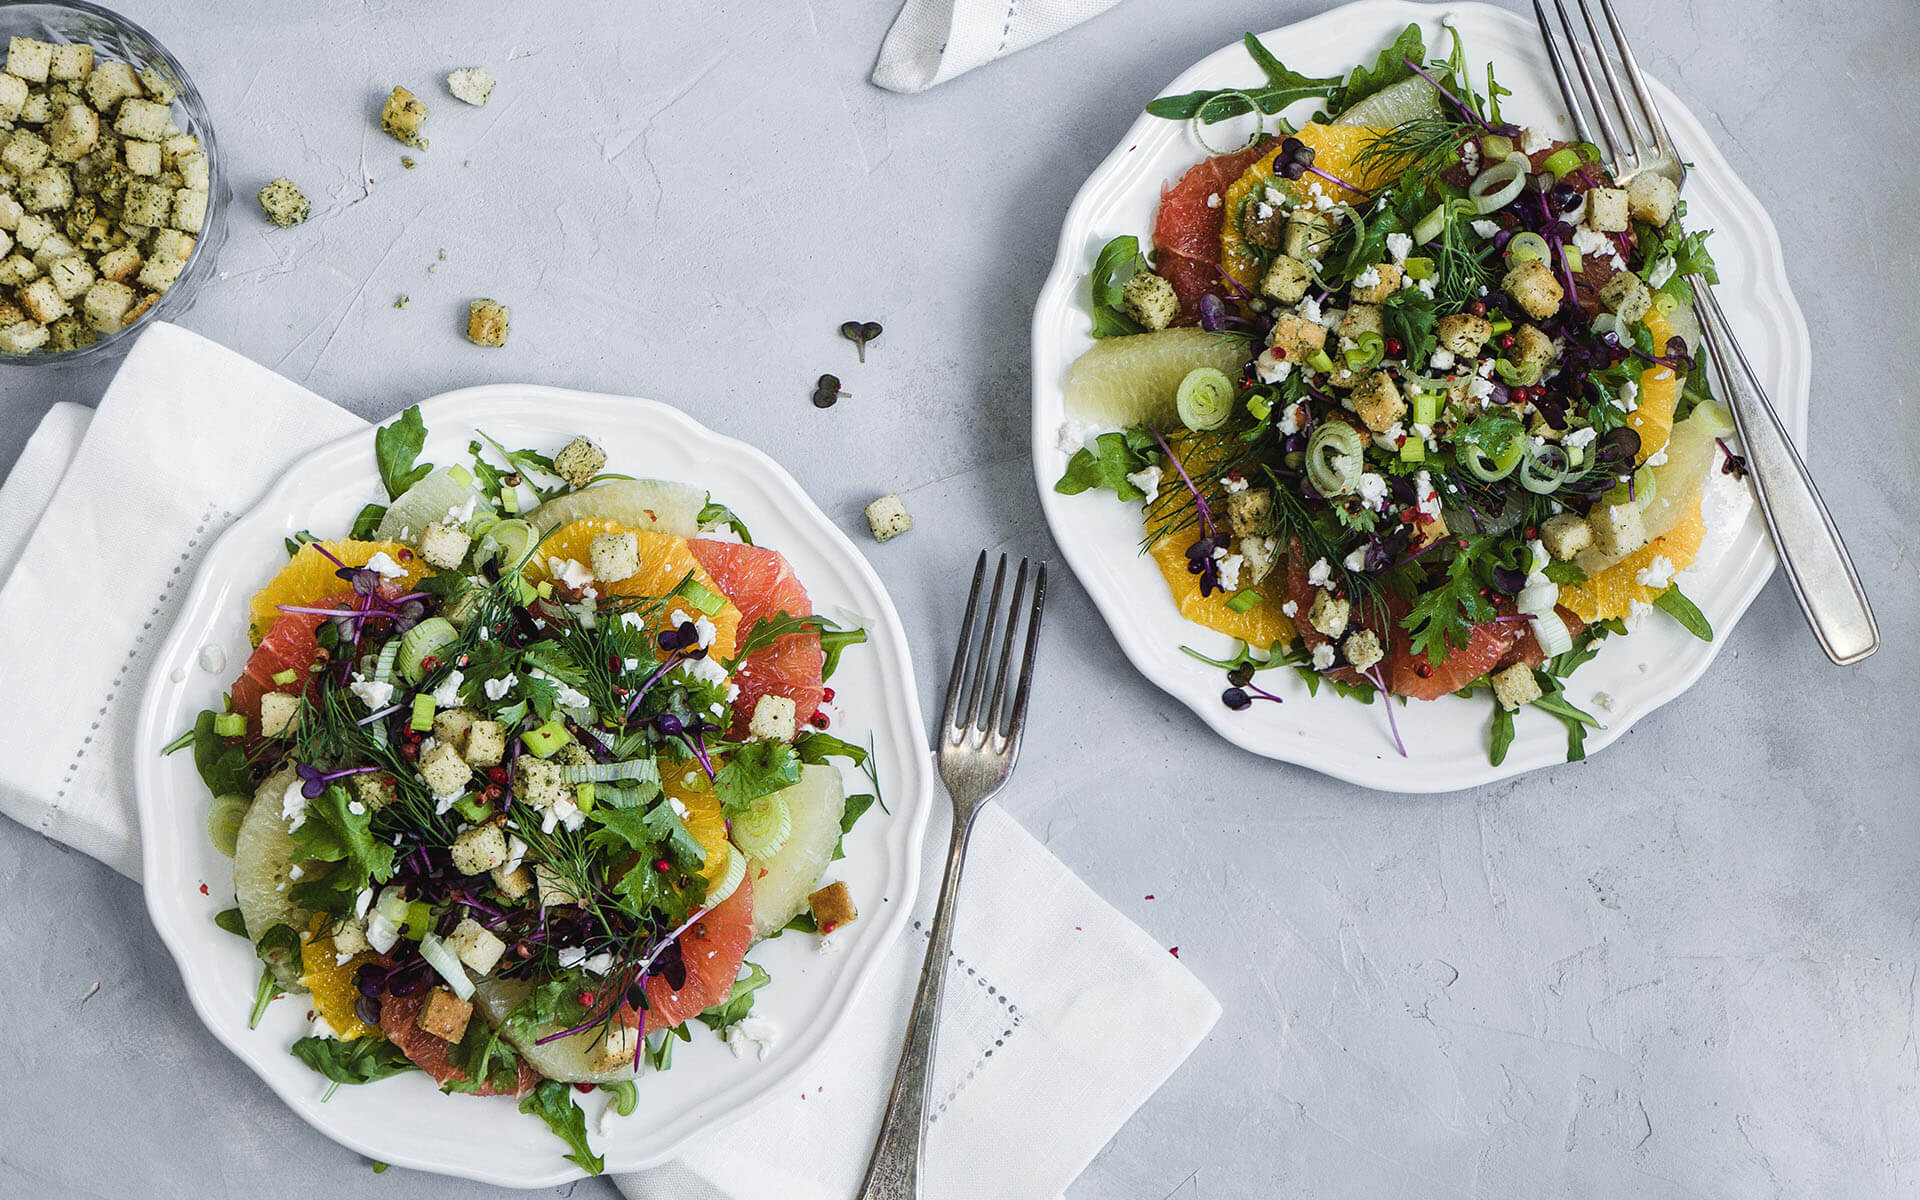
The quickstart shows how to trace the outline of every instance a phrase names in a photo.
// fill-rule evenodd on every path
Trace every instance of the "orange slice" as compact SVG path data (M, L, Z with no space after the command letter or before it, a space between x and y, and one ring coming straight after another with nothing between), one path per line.
M354 1005L359 993L353 977L360 966L378 960L379 956L369 951L362 952L339 964L333 938L316 936L327 918L316 913L313 922L313 935L301 947L302 970L301 983L310 990L312 1007L335 1032L339 1040L346 1042L377 1031L362 1021L355 1012Z
M1640 375L1637 409L1628 416L1628 423L1642 438L1635 462L1642 463L1665 446L1671 434L1676 406L1681 390L1682 379L1671 368L1654 363ZM1655 350L1663 354L1668 341L1673 335L1672 327L1657 310L1651 308L1642 320L1651 335Z
M706 852L706 861L700 873L711 888L725 875L730 855L734 853L728 841L727 823L707 777L696 763L662 764L662 788L664 795L687 810L682 822Z
M543 541L528 569L528 577L536 583L553 578L552 560L572 561L586 566L591 562L590 548L593 537L605 533L634 532L639 548L639 568L633 576L617 582L596 581L592 585L601 596L614 595L660 597L674 590L688 574L717 596L722 594L712 577L693 555L687 539L641 530L635 530L604 520L579 519L561 527ZM733 656L741 620L740 609L725 599L717 612L703 615L687 601L669 603L648 623L651 629L663 626L676 608L693 616L707 615L715 627L715 638L709 652L716 658L724 660Z
M1261 155L1222 195L1221 263L1225 272L1244 288L1258 290L1257 259L1245 242L1241 229L1241 219L1246 203L1273 184L1301 199L1312 197L1315 183L1331 201L1352 203L1363 194L1308 172L1298 181L1274 180L1272 154ZM1384 131L1358 126L1309 124L1293 135L1315 152L1314 167L1367 191L1398 174L1391 161L1370 162L1363 173L1356 163L1362 153Z
M1638 582L1637 575L1658 557L1669 559L1676 573L1692 563L1706 531L1697 497L1687 514L1668 532L1580 585L1561 588L1557 602L1590 623L1606 619L1621 619L1629 616L1635 601L1651 604L1665 588L1654 588Z
M280 615L278 605L311 605L350 586L336 576L337 566L310 543L301 547L273 579L252 598L249 611L250 640L257 646ZM383 552L407 573L394 581L409 587L432 571L416 552L398 541L361 541L344 539L319 543L348 567L359 567Z

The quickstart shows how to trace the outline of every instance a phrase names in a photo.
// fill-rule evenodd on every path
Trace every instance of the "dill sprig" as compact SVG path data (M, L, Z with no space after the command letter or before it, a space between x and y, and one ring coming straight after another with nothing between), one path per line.
M1456 113L1449 112L1444 115L1412 118L1387 130L1360 150L1353 160L1353 172L1361 179L1394 179L1393 189L1402 193L1418 195L1431 191L1439 174L1458 161L1460 144L1472 134L1472 128Z

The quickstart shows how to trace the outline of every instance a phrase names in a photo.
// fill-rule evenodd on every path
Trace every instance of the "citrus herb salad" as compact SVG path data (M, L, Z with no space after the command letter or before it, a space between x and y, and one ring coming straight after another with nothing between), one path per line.
M1102 491L1143 506L1145 541L1185 617L1240 640L1227 659L1186 652L1229 673L1222 702L1235 711L1281 698L1257 683L1259 672L1286 666L1355 700L1492 694L1491 758L1501 763L1513 739L1515 710L1532 705L1566 724L1569 761L1583 756L1585 731L1599 722L1567 698L1564 683L1608 637L1625 635L1655 609L1705 640L1713 631L1674 581L1702 544L1701 492L1710 472L1742 465L1719 441L1733 431L1729 412L1709 397L1688 277L1716 278L1703 232L1686 232L1676 186L1655 174L1613 179L1592 144L1557 141L1508 119L1494 74L1472 78L1456 31L1445 57L1429 57L1419 25L1409 25L1375 62L1323 79L1290 70L1250 33L1244 42L1264 82L1155 100L1148 113L1189 123L1204 147L1228 117L1257 124L1247 145L1208 156L1163 190L1147 255L1134 235L1114 238L1099 254L1089 283L1095 345L1068 370L1059 493ZM1298 128L1280 114L1309 100L1322 108ZM1404 756L1389 701L1387 729Z
M252 1023L283 993L303 993L313 1026L291 1052L337 1087L423 1070L447 1093L512 1096L562 1137L575 1164L600 1171L574 1090L609 1089L614 1112L632 1112L638 1072L666 1069L693 1020L764 1058L774 1030L751 1010L769 973L744 959L753 943L794 928L825 934L857 917L846 883L820 884L852 824L879 799L871 749L829 733L838 658L866 634L814 614L806 591L777 550L755 546L740 519L696 487L604 473L606 454L586 436L549 453L507 449L480 433L458 465L419 463L427 431L417 408L376 432L376 456L389 503L368 505L343 538L290 537L287 561L250 603L251 655L219 711L205 711L182 738L211 794L209 833L234 862L236 905L217 921L252 942L262 963ZM875 785L848 796L840 763Z

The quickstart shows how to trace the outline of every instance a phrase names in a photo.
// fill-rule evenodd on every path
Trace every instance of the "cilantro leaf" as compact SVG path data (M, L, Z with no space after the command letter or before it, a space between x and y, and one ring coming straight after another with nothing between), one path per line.
M768 971L756 964L747 963L748 975L734 983L726 999L698 1015L699 1020L717 1033L722 1034L750 1014L754 1000L754 993L772 981Z
M1244 35L1244 46L1266 77L1266 83L1255 87L1201 91L1156 99L1146 107L1149 114L1169 119L1184 120L1198 116L1203 122L1210 123L1248 112L1251 105L1266 115L1275 115L1296 101L1312 98L1324 99L1343 84L1343 76L1319 78L1308 77L1287 68L1250 32Z
M1111 489L1122 500L1144 499L1145 493L1126 477L1140 471L1148 464L1143 454L1131 446L1124 433L1111 432L1099 435L1093 448L1082 448L1074 454L1061 478L1053 487L1060 494L1074 495L1097 489Z
M604 1169L604 1160L593 1152L587 1139L584 1115L573 1099L572 1085L563 1082L548 1080L542 1082L520 1102L519 1111L540 1117L554 1134L572 1149L565 1157L592 1174L600 1174Z
M427 431L417 405L408 408L392 423L377 430L375 437L376 461L381 479L390 499L395 499L432 471L431 464L415 465L424 444Z
M1125 276L1130 276L1144 264L1137 236L1123 235L1109 241L1098 255L1089 279L1093 317L1093 336L1100 338L1140 333L1144 328L1123 310Z
M742 811L756 798L791 786L799 781L802 760L794 747L781 742L766 740L746 743L733 753L714 776L715 790L724 811L731 815Z
M1672 585L1657 596L1654 602L1655 606L1671 615L1689 632L1701 640L1711 642L1714 636L1712 628L1707 618L1691 600L1683 595L1677 585Z
M396 1044L382 1037L362 1037L347 1041L316 1037L305 1037L293 1043L290 1053L311 1069L337 1084L363 1084L417 1069Z

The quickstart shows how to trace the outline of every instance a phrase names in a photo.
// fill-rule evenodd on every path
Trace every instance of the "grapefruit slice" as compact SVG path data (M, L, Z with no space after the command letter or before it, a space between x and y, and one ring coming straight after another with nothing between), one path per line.
M774 856L750 864L747 875L753 891L752 932L755 939L765 938L782 929L807 906L807 896L816 889L839 841L845 804L844 785L838 769L822 765L804 765L799 782L779 793L788 805L792 826L788 839Z
M379 1029L417 1066L442 1085L467 1079L465 1072L452 1065L450 1058L454 1044L419 1027L418 1017L429 991L423 988L408 996L387 995L382 998ZM541 1080L541 1075L522 1058L517 1062L517 1080L513 1095L525 1095ZM475 1094L485 1096L505 1094L483 1081Z
M688 543L689 550L741 613L740 628L750 633L756 623L783 612L796 617L813 613L809 595L782 554L769 549L719 541L697 539ZM785 697L795 702L797 722L804 724L816 713L824 692L822 677L824 658L818 633L807 632L786 636L749 656L731 678L741 689L732 706L733 718L730 736L743 739L759 697L770 694Z
M430 473L404 492L390 505L376 529L375 536L379 540L417 543L428 526L445 520L449 511L463 508L468 498L476 495L470 483L463 483L453 475L450 468L439 468Z
M1181 320L1188 325L1197 322L1199 297L1209 293L1222 294L1227 290L1219 265L1221 231L1225 209L1219 199L1209 205L1209 197L1220 197L1248 166L1275 147L1275 139L1267 138L1236 153L1211 157L1189 169L1176 184L1164 189L1153 232L1155 270L1172 284L1181 301Z
M675 991L661 976L649 977L645 988L649 1005L645 1028L647 1033L678 1026L728 997L754 935L754 882L751 869L747 877L728 898L693 922L677 939L686 974L682 987Z
M555 498L534 509L526 518L539 529L551 529L586 517L678 537L694 537L699 531L699 514L706 504L707 492L687 484L657 480L637 479L609 481Z
M1466 646L1454 646L1438 664L1432 664L1425 653L1416 655L1408 648L1406 639L1397 637L1385 665L1386 677L1393 693L1419 700L1434 700L1458 690L1477 680L1500 663L1520 635L1520 622L1501 623L1487 622L1474 626ZM1429 668L1429 674L1421 674L1422 668Z

